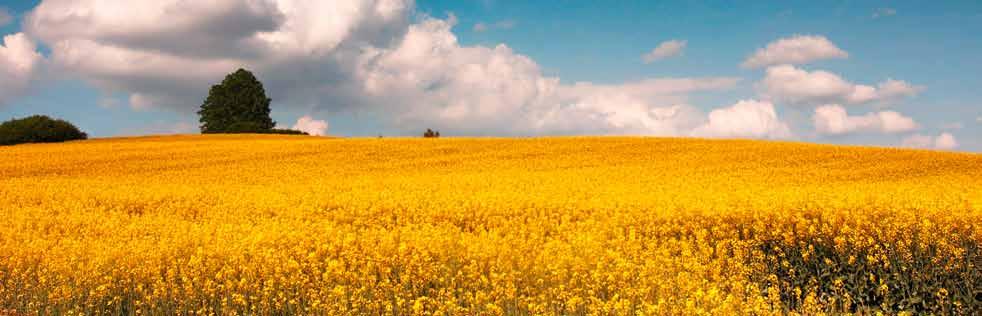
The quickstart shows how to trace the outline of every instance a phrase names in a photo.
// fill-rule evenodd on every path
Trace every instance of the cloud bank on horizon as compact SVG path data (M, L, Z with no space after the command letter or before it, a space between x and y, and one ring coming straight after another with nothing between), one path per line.
M645 78L621 83L567 82L545 73L539 63L506 45L462 45L453 30L459 21L452 13L441 19L418 11L413 0L306 1L302 0L224 0L191 2L176 0L144 1L45 0L24 15L22 32L4 36L0 54L0 106L29 92L43 78L68 77L81 79L105 95L126 95L124 102L133 108L192 113L211 85L239 66L255 71L279 105L310 111L369 113L389 126L409 132L428 125L462 135L644 135L779 139L799 139L795 131L809 128L820 137L861 133L900 135L906 138L894 145L952 150L959 145L951 133L935 136L915 134L922 126L912 117L896 111L875 111L921 93L928 88L888 77L879 83L854 83L830 71L803 68L818 61L849 59L850 54L822 35L789 35L760 47L737 66L763 77L753 84L757 97L740 99L703 111L693 101L695 96L735 90L745 79L730 76ZM681 56L689 43L683 38L663 42L642 56L643 63L665 63ZM326 134L328 122L305 114L293 126L313 134ZM810 112L812 127L803 126L779 115L790 110ZM506 20L494 24L475 23L474 32L515 27L516 21ZM874 108L864 114L848 114L862 107ZM40 46L51 49L42 55Z

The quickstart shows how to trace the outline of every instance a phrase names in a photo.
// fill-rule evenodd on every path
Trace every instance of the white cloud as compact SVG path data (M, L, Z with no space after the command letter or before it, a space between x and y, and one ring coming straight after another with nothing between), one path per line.
M204 97L209 86L218 82L228 73L242 66L253 70L267 85L267 90L276 101L300 104L318 102L328 93L342 99L345 87L339 84L350 82L353 62L363 47L387 44L406 30L413 6L411 0L316 1L302 0L249 0L184 1L180 0L107 2L96 0L44 0L25 17L24 30L51 46L53 64L65 72L75 74L105 91L130 93L156 107L164 107L191 113ZM336 104L350 104L350 102L330 102Z
M329 125L327 121L323 120L318 120L314 119L310 116L301 116L297 121L292 127L292 129L302 131L308 134L318 136L323 136L327 135Z
M480 46L461 46L451 31L452 23L437 19L427 19L410 27L404 38L394 48L376 50L363 56L359 76L369 97L374 98L376 104L390 104L397 100L407 107L395 115L397 121L406 126L428 126L454 130L456 134L479 134L490 131L499 134L613 134L684 135L701 122L702 115L686 102L688 94L698 91L726 89L736 84L736 78L685 78L651 79L616 85L601 85L590 83L561 84L559 78L543 76L538 65L528 57L514 53L507 45L499 45L492 48Z
M32 82L38 80L40 75L40 69L44 60L42 56L37 50L36 44L32 41L23 33L16 33L18 34L7 35L3 37L2 45L0 45L0 83L0 106L16 97L22 95L30 86Z
M681 40L670 40L661 43L650 52L642 56L642 60L647 64L660 60L668 58L682 55L683 51L687 45L687 41Z
M901 146L905 147L918 148L925 148L932 147L934 142L934 138L930 136L919 134L914 134L907 137L902 140Z
M476 23L473 27L473 31L478 32L482 32L495 29L510 29L514 28L518 23L514 20L504 20L489 24L481 22Z
M757 138L780 139L793 137L787 124L779 119L772 103L753 100L742 100L729 107L717 109L710 112L708 116L708 121L694 130L691 135L705 137L742 138Z
M239 67L250 68L263 82L275 105L312 110L357 111L377 115L385 123L408 132L432 126L458 135L599 134L689 135L708 118L688 101L692 93L729 89L738 82L738 78L652 78L621 84L561 83L559 78L543 75L537 62L504 46L461 46L451 30L456 20L453 16L443 20L416 14L411 0L367 0L333 1L294 0L244 1L222 0L189 3L183 0L135 1L109 4L98 0L45 0L25 19L25 29L51 47L53 62L62 70L81 77L110 95L125 94L132 108L166 108L187 113L195 111L211 86Z
M872 18L877 18L896 15L897 11L893 8L879 8L873 11Z
M149 97L143 94L139 93L132 93L129 98L129 104L132 109L141 110L145 110L150 109L154 107L156 103Z
M837 135L862 132L899 133L912 131L919 127L917 123L911 118L894 111L888 111L874 112L859 116L849 116L845 108L839 105L825 105L816 108L813 117L813 122L818 133L829 135Z
M959 144L956 139L952 134L945 132L935 137L919 134L914 134L902 140L901 146L905 147L920 148L929 148L945 150L949 150L957 148Z
M0 27L6 26L7 25L13 22L14 18L7 8L3 7L0 7Z
M838 47L823 36L796 35L788 38L783 38L770 43L766 47L758 49L755 53L747 58L741 65L743 68L759 68L769 66L784 64L805 64L813 61L825 59L841 59L849 57L848 53Z
M871 100L878 101L901 98L910 97L917 95L925 89L921 86L915 86L905 81L890 79L888 78L887 80L878 84L875 96ZM867 99L859 99L858 102L866 102Z
M835 74L826 71L818 70L810 72L791 65L780 65L767 68L765 77L758 85L764 98L785 102L799 104L833 103L858 104L875 102L884 104L901 98L913 96L922 91L923 87L913 85L904 81L889 79L880 83L876 87L852 83Z
M949 133L941 133L935 140L935 148L947 150L958 148L959 144L953 135Z

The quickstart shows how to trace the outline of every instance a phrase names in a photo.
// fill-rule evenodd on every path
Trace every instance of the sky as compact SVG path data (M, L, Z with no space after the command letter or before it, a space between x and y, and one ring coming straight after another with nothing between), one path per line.
M982 3L975 1L636 1L367 0L325 1L310 0L120 1L76 0L0 1L0 121L39 113L66 119L95 137L197 132L196 113L209 88L240 67L252 70L263 83L272 101L272 115L281 127L339 136L416 135L430 127L447 136L512 136L623 135L764 139L982 152L982 35Z

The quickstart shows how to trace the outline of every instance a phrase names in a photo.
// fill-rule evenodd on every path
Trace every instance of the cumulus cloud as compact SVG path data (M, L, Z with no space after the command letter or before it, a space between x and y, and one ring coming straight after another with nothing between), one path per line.
M145 95L141 93L131 93L129 99L129 104L132 109L141 110L147 110L152 108L162 103L162 101L153 99L153 97Z
M661 43L650 52L642 56L643 62L647 64L660 60L681 55L687 45L687 41L681 40L670 40Z
M935 148L948 150L958 148L959 144L953 135L949 133L941 133L935 140Z
M13 22L14 18L7 8L3 7L0 7L0 27L6 26L7 25Z
M409 102L405 112L395 114L401 125L418 126L432 126L453 130L458 134L478 134L492 130L500 134L613 134L684 135L700 122L701 114L687 103L687 96L692 92L728 89L737 83L737 78L673 78L651 79L615 85L602 85L586 82L563 85L558 78L544 76L536 63L527 57L513 52L506 44L493 47L475 46L461 46L451 31L452 21L429 18L411 26L401 42L389 49L380 49L364 55L359 69L366 94L380 103Z
M796 104L836 103L847 104L859 104L875 102L884 104L901 98L913 96L922 91L923 87L913 85L905 81L889 79L880 83L876 86L857 84L847 81L836 74L821 70L809 71L790 65L780 65L767 68L765 78L757 85L765 98Z
M145 1L44 0L25 17L24 30L51 46L53 64L65 72L75 74L108 92L123 92L135 95L136 105L149 105L191 112L205 96L208 87L239 67L247 67L261 76L274 100L296 103L312 102L337 89L344 89L337 83L350 82L350 66L363 46L381 45L392 41L408 25L413 3L409 0L309 1L301 0L247 0L186 1L180 0Z
M839 105L825 105L816 108L813 117L813 122L818 133L829 135L839 135L860 132L898 133L907 132L917 129L920 126L911 118L894 111L871 112L860 116L849 116L845 108Z
M221 0L189 3L183 0L139 1L112 3L96 0L45 0L25 18L25 30L50 46L54 64L65 72L72 73L103 89L108 96L124 94L133 108L165 108L188 113L196 109L207 92L208 87L239 67L249 68L263 81L276 106L335 111L364 111L399 129L416 131L422 126L454 131L456 135L604 134L689 135L709 119L688 101L693 93L729 89L738 83L738 78L652 78L619 84L563 83L556 77L545 76L536 62L506 46L461 46L452 31L456 18L440 19L416 14L412 0L364 0L336 1L288 0Z
M915 134L905 137L902 141L901 146L905 147L918 148L928 148L933 146L934 141L933 137L921 134Z
M39 78L40 74L40 69L44 60L42 56L37 50L36 44L32 41L23 33L16 33L18 34L7 35L3 37L2 45L0 45L0 83L0 106L13 98L21 95L29 88L31 83Z
M755 100L742 100L729 107L716 109L709 113L707 122L695 129L691 135L703 137L744 138L756 138L779 139L793 137L787 124L779 119L773 104Z
M749 57L740 65L745 68L758 68L783 64L805 64L813 61L825 59L841 59L849 57L848 53L838 47L823 36L796 35L788 38L783 38L770 43L765 47L759 49Z
M946 150L956 149L960 145L952 134L945 132L935 137L919 134L914 134L902 140L901 146L915 148L928 148Z
M482 22L475 23L473 27L473 31L478 32L482 32L495 29L509 29L514 28L518 23L514 20L504 20L489 24Z
M308 134L318 136L323 136L327 135L329 125L327 121L323 120L318 120L314 119L310 116L301 116L297 121L292 127L292 129L302 131Z

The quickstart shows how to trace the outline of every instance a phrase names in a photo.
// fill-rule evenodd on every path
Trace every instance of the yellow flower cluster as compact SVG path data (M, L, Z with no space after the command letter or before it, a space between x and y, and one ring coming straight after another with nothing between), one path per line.
M982 307L982 155L769 142L645 138L440 139L333 139L295 136L219 135L110 139L68 143L0 147L0 310L23 314L88 315L258 315L281 314L336 315L494 315L553 314L584 315L902 313L974 314Z

